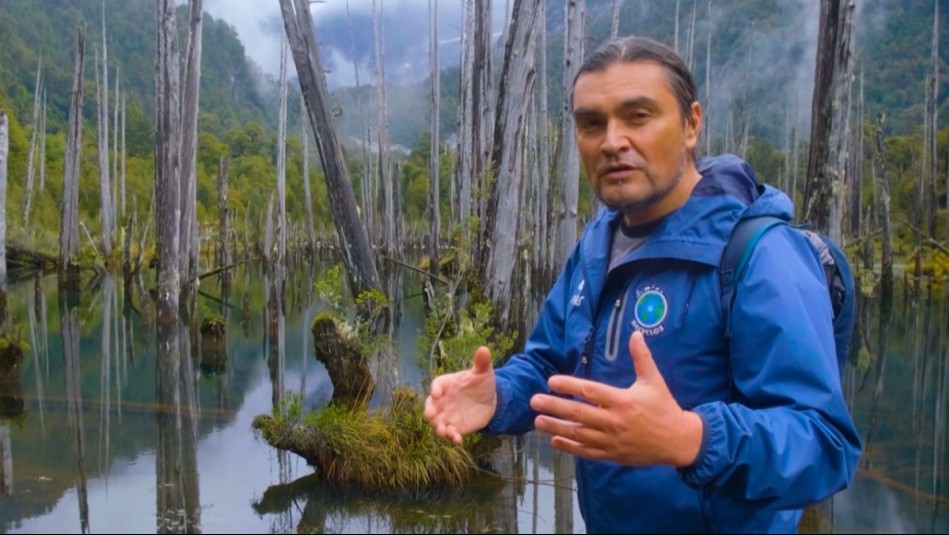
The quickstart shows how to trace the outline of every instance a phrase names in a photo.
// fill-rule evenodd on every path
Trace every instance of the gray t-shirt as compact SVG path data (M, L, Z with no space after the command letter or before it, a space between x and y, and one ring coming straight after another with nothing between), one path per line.
M627 225L624 218L620 217L613 234L609 267L609 271L615 268L629 254L642 245L666 218L660 218L659 220L640 225L634 226Z

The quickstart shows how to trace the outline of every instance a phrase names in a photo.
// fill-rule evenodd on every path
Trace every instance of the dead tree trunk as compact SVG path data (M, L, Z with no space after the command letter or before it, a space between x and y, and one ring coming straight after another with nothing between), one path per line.
M471 177L474 181L474 191L487 193L491 170L491 161L494 143L495 98L492 62L492 0L474 0L475 12L472 79L474 94L472 101L473 121L474 160ZM488 196L483 193L477 197L472 199L475 205L474 212L479 221L479 228L483 231L486 227L486 208L488 204ZM479 232L473 251L481 250L483 233Z
M937 180L937 149L938 116L939 62L939 3L937 0L934 4L934 17L931 53L930 72L927 77L926 122L927 127L924 141L925 145L924 149L927 180L927 217L929 237L935 239L936 228L937 198L936 184Z
M707 7L707 36L706 51L705 74L705 105L702 110L703 114L703 125L705 141L705 155L711 155L711 125L709 111L711 104L711 70L712 66L711 59L711 48L713 24L712 23L711 0L708 0Z
M613 0L611 23L611 40L615 40L618 36L618 32L620 19L620 15L622 7L624 0Z
M547 38L546 23L542 23L538 25L538 38L537 79L540 85L538 100L539 113L536 118L539 147L538 152L538 167L537 180L533 181L535 185L536 213L534 224L535 238L538 244L534 261L534 269L540 273L543 283L547 281L550 268L554 263L550 254L550 231L553 226L549 218L549 210L551 198L550 189L550 136L547 77ZM546 21L546 2L540 2L537 16L539 20Z
M218 193L219 236L217 246L218 250L217 267L224 267L230 265L231 261L231 257L228 237L229 233L229 211L227 198L228 192L228 157L222 154L219 159L219 164L217 184Z
M75 262L79 246L78 191L78 183L82 137L83 75L84 57L84 30L80 27L78 31L73 82L71 94L66 155L64 171L63 192L60 227L59 283L70 285L75 283L78 276L78 269Z
M392 174L389 159L389 142L388 137L386 91L384 60L384 42L382 30L382 11L381 0L373 0L373 23L375 50L375 86L377 102L377 127L376 136L378 153L377 157L379 178L382 187L383 199L383 214L387 224L383 225L383 249L387 254L394 255L399 238L396 234L397 227L395 217L397 200L395 193L395 178Z
M286 259L287 235L286 192L286 146L287 124L287 48L285 42L281 47L280 81L279 98L278 131L277 170L277 248L276 263L281 270L285 267Z
M107 259L112 253L112 219L111 210L109 148L109 126L108 103L109 97L107 56L105 35L103 35L103 56L102 67L100 72L98 52L95 56L96 76L97 128L97 139L99 178L100 219L102 230L103 253Z
M877 191L879 195L879 214L881 219L882 229L881 291L882 295L892 295L893 281L892 234L889 187L886 165L886 158L883 133L883 126L885 119L884 113L880 113L876 129L876 169Z
M850 137L848 133L853 46L853 22L855 7L853 0L821 0L821 7L812 114L812 126L804 202L806 218L818 229L827 233L835 240L840 240L841 185L847 180L844 176Z
M179 270L187 285L195 284L199 267L199 238L197 230L196 206L196 153L201 71L203 12L203 0L189 0L189 34L184 85L184 94L181 103L180 166L180 193L181 217L179 225Z
M35 152L37 141L38 132L41 128L41 124L40 112L42 96L42 80L41 76L42 68L42 56L38 62L36 77L36 81L34 87L34 102L32 119L30 144L27 161L27 173L24 194L23 221L25 228L29 228L29 215L36 168L35 167Z
M41 118L40 151L38 161L39 161L38 178L38 190L43 192L45 185L46 159L47 105L46 89L44 87L43 94L43 106Z
M179 60L174 2L170 0L158 0L158 26L156 34L156 145L155 170L156 208L155 212L158 256L158 321L163 323L176 320L181 286L179 267L180 214L181 207L180 200L180 143L178 137L181 131L179 95Z
M470 24L474 24L474 2L466 2L463 13L461 43L462 41L459 110L459 147L453 180L458 197L452 201L457 205L454 211L457 215L456 223L461 227L464 236L469 236L468 222L472 209L471 192L474 160L473 107L474 89L472 85L472 73L474 65L473 41L474 35Z
M316 249L313 216L312 196L311 192L309 170L310 172L309 140L310 136L305 118L306 108L302 92L300 93L301 129L301 134L303 142L303 174L305 209L305 217L307 233L307 241L308 253L311 255L315 254Z
M337 138L330 106L324 71L320 60L318 43L314 34L314 29L307 0L280 0L281 11L299 79L306 103L311 125L314 130L318 149L323 165L331 207L343 257L354 296L371 289L382 291L367 237L365 228L359 218L354 195L340 147Z
M431 109L431 129L429 175L429 232L430 236L429 249L429 264L431 273L437 275L439 267L440 208L439 204L440 196L440 130L439 126L440 106L440 78L437 23L437 0L429 0L429 24L430 28L429 39L432 108Z
M563 266L577 238L578 203L580 172L579 155L575 149L576 133L570 99L564 97L561 111L560 144L558 151L560 155L560 174L562 178L562 196L560 209L561 213L559 239L556 245L555 266ZM585 0L565 0L567 27L564 38L564 62L562 94L566 96L571 94L574 80L581 64L584 54L585 24Z
M8 121L5 110L0 109L0 292L6 292L7 263L6 260L6 207L8 164L9 138L9 133ZM0 297L4 302L5 309L5 295Z
M511 312L512 284L514 261L517 256L516 243L517 239L522 183L526 170L524 158L530 95L533 91L535 73L534 62L537 34L536 29L539 19L536 15L540 0L517 0L513 7L511 28L505 54L497 106L498 114L494 138L496 142L492 160L493 173L496 178L492 181L485 222L487 226L481 257L488 259L484 264L487 295L495 305L496 317L502 325L507 323Z

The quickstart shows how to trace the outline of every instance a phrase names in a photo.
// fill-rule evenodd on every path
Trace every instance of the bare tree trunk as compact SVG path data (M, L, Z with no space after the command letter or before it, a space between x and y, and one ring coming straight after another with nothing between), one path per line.
M199 238L197 230L196 205L196 159L201 70L203 14L203 0L189 0L189 33L182 105L181 111L180 188L181 219L179 229L179 270L188 286L196 283L199 266Z
M540 0L517 0L514 4L510 37L507 43L499 94L494 149L492 164L495 179L491 186L491 199L486 216L487 229L481 257L485 259L485 281L488 295L495 306L496 316L502 325L507 323L511 312L513 261L517 256L516 240L518 235L518 221L521 204L521 186L526 170L524 159L525 129L535 74L534 65L538 18L536 14Z
M99 69L99 60L97 51L95 56L96 73L97 129L97 139L99 178L100 218L102 229L103 253L107 258L111 255L112 247L112 219L111 210L109 148L109 126L108 103L109 97L107 56L105 36L103 35L103 59L101 73ZM105 30L103 25L103 34Z
M40 143L39 166L38 190L43 191L45 186L46 158L46 142L47 106L46 90L44 87L43 94L43 106L41 124Z
M126 214L126 159L127 155L126 134L127 96L123 95L122 99L121 124L121 160L120 181L121 213L123 218ZM45 117L44 119L44 128L45 126Z
M579 156L575 148L576 134L570 99L564 97L561 111L560 142L560 172L563 180L562 215L560 219L560 233L557 245L556 265L564 265L577 239L577 220L580 172ZM564 38L563 95L571 95L573 83L584 56L585 26L585 0L566 0L565 15L567 21L567 27Z
M350 9L349 0L346 0L347 18L351 51L353 59L354 75L356 94L356 101L359 112L360 122L360 132L362 137L363 169L360 178L361 201L362 219L366 227L370 244L377 243L380 237L377 231L375 219L376 209L375 185L372 179L371 165L369 155L370 137L367 124L367 114L370 107L364 104L359 75L358 54Z
M24 194L23 221L24 227L29 228L29 216L35 173L35 151L38 133L40 129L40 111L42 95L42 80L41 76L42 68L42 57L39 58L34 89L34 102L32 118L30 145L27 160L27 173Z
M306 109L302 91L300 94L301 128L301 133L303 144L303 176L305 208L305 219L306 223L308 251L311 255L315 254L316 247L313 215L312 198L309 173L310 169L309 144L309 134L305 117ZM362 113L361 106L360 113Z
M219 159L218 180L217 179L218 197L219 237L217 246L219 252L217 265L220 267L228 266L232 262L229 244L229 210L227 198L228 192L228 157L222 154Z
M77 47L74 65L74 74L71 95L64 174L60 234L59 279L61 283L74 283L78 269L75 264L75 259L79 246L78 203L78 183L82 137L83 72L84 60L84 31L80 26L77 37Z
M686 54L687 59L686 63L690 71L694 71L694 48L695 26L697 6L697 0L693 5L690 21L689 29L689 33L687 41Z
M437 0L429 0L429 22L430 28L429 41L432 107L431 112L431 135L429 173L430 177L429 190L429 231L430 235L429 256L430 273L437 275L439 270L440 207L439 203L440 197L440 97L440 77L437 24Z
M864 179L863 173L864 155L864 109L863 76L861 69L859 95L857 106L857 116L851 127L852 131L856 134L853 139L854 147L851 153L848 176L850 177L848 200L849 200L848 214L849 224L849 234L854 237L862 235L861 223L862 195Z
M277 171L277 200L278 204L277 217L277 252L276 263L281 270L286 266L287 231L286 194L286 147L287 125L287 48L286 43L281 43L279 105L278 130ZM276 284L280 285L282 281L277 280Z
M876 159L877 191L879 195L879 210L882 226L882 246L881 281L882 295L892 295L893 279L892 234L889 187L886 164L886 158L883 133L884 115L880 112L876 129Z
M536 185L535 195L537 210L534 229L538 245L534 268L542 273L542 284L548 280L551 267L554 263L551 253L551 231L554 227L549 218L550 202L552 198L550 184L551 165L550 156L550 134L548 100L547 59L546 2L541 2L538 8L537 16L542 22L538 27L538 39L537 78L540 84L539 97L539 113L537 117L539 146L537 180L533 181ZM623 0L617 0L620 5Z
M156 212L155 210L158 256L158 322L163 323L177 320L179 297L181 286L179 267L179 246L181 217L180 142L181 123L179 97L179 60L174 2L170 0L158 0L158 26L156 34L156 144L155 170Z
M6 208L8 165L9 137L9 132L8 121L5 110L0 107L0 292L6 292L7 265L6 258ZM0 296L4 302L3 307L5 310L5 304L6 296Z
M840 240L840 213L842 184L847 180L844 175L849 143L850 88L851 84L853 45L853 23L855 7L853 0L821 0L820 26L812 110L812 126L804 202L806 218L819 230L826 232L835 240Z
M611 23L611 39L613 40L617 39L619 26L620 19L620 15L622 7L624 0L613 0Z
M119 134L120 128L119 123L120 107L120 71L117 66L115 81L112 136L112 161L111 184L111 197L110 202L113 212L113 227L116 232L121 225L119 219L119 201L118 197L119 177Z
M320 61L318 43L314 34L314 28L306 0L280 0L281 11L299 79L302 88L325 174L330 201L344 262L348 273L353 294L357 295L371 289L382 291L365 229L358 216L354 194L336 134L330 107L324 72Z
M462 43L459 110L459 143L454 180L458 196L456 200L457 207L455 211L458 216L456 223L460 225L464 236L469 236L468 222L472 207L471 190L474 165L474 106L473 102L475 90L472 82L474 65L474 37L473 24L475 24L474 1L465 3L462 24Z
M705 155L711 155L711 124L709 112L711 105L711 70L712 66L711 59L711 48L713 24L711 9L711 0L708 0L707 19L707 37L705 75L705 105L702 110L703 114L703 126L705 138Z
M674 49L678 54L680 49L679 44L679 38L680 40L679 31L680 7L680 0L676 0L675 12L674 27L674 37L673 41L674 45Z
M483 231L486 227L486 211L489 200L487 195L492 163L495 110L496 109L492 60L492 0L475 0L474 50L472 78L474 93L472 104L474 115L473 131L475 138L473 175L475 190L482 194L473 199L475 205L474 212L479 221L479 229L478 240L473 251L479 251L482 246Z
M377 160L379 165L379 179L381 183L384 203L383 208L384 217L388 224L383 225L383 248L386 253L391 255L395 253L398 239L396 233L395 216L397 200L395 194L395 177L392 176L389 159L389 147L387 119L386 87L384 61L384 41L382 29L382 0L373 0L372 4L374 16L373 21L375 52L375 84L377 103L377 130L376 135L378 154Z
M939 62L939 4L937 0L934 4L934 15L931 53L930 72L927 78L926 123L928 127L925 132L924 163L926 170L928 188L927 193L928 200L927 207L927 216L929 237L935 239L936 228L937 198L936 184L937 180L937 149L938 116Z

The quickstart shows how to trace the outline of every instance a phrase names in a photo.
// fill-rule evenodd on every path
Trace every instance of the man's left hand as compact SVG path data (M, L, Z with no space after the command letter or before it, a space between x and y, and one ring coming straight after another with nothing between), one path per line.
M637 331L630 338L629 347L637 377L629 388L617 388L600 383L564 375L556 375L549 378L548 385L552 392L573 396L579 400L566 399L551 395L539 394L532 397L530 406L541 414L535 420L536 429L552 435L551 445L557 449L586 458L612 461L631 466L643 466L663 464L679 467L689 466L697 457L702 439L703 425L699 415L683 410L674 399L657 367L641 333Z

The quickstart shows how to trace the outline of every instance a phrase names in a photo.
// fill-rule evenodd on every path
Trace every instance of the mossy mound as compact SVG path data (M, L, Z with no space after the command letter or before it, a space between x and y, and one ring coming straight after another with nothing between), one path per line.
M206 316L203 320L200 327L200 333L205 336L212 336L223 337L226 332L226 321L223 316L216 314Z
M391 408L378 411L354 411L332 404L300 419L298 402L291 402L286 415L258 416L252 425L271 446L298 454L319 471L323 478L330 482L372 489L420 489L437 486L454 486L465 482L477 468L498 445L500 439L476 434L467 437L461 446L437 436L423 415L423 403L418 394L408 389L397 389L393 394Z
M22 340L18 334L2 332L0 335L0 377L18 377L25 353L29 348L29 344Z

